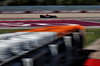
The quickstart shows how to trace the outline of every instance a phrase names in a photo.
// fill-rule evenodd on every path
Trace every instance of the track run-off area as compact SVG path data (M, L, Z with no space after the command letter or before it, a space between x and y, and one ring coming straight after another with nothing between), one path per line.
M72 25L76 24L81 25L87 27L93 27L98 26L99 28L100 24L99 22L88 21L84 20L68 19L67 20L65 19L60 19L58 20L13 20L9 21L5 20L7 21L4 20L0 21L0 27L42 27L51 26L55 26L68 25Z
M0 29L4 29L2 28L7 29L12 29L12 27L16 29L18 28L19 29L26 29L31 28L29 29L37 27L53 26L68 25L73 24L77 24L87 27L91 27L95 28L96 27L100 27L100 22L99 24L100 20L100 16L99 13L52 13L48 15L55 15L59 17L57 18L42 18L42 19L38 16L42 14L0 14Z

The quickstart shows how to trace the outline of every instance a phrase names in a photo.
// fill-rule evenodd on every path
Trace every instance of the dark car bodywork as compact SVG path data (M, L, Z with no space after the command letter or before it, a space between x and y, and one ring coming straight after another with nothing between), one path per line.
M59 18L57 16L53 15L40 15L40 18Z

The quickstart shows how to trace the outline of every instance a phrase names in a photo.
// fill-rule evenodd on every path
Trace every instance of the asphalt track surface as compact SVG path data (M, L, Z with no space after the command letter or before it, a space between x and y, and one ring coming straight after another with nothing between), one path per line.
M79 24L85 26L87 28L100 28L100 24L99 21L100 23L100 18L98 17L91 18L87 17L89 18L48 18L50 19L44 18L30 18L16 19L18 18L12 19L0 19L0 29L26 29L39 28L49 26L57 26L64 25L75 24Z

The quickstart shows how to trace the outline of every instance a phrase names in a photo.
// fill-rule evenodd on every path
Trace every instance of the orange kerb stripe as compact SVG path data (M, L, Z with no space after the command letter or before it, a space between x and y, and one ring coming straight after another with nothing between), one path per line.
M79 25L75 25L71 26L53 26L49 27L39 28L29 30L23 31L16 31L19 32L57 32L59 37L60 36L61 36L69 34L71 32L73 32L77 30L85 30L85 28L83 26Z

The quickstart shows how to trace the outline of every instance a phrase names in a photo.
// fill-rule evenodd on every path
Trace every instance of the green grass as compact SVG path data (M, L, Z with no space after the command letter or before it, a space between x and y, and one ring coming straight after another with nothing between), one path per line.
M0 29L0 34L5 33L10 33L18 31L26 30L30 30L28 29Z
M85 46L89 45L91 43L97 39L98 38L100 38L100 28L96 28L98 29L87 29L86 31L85 42Z
M99 28L97 29L87 29L86 31L85 42L84 46L87 46L88 45L98 38L100 38L100 29ZM28 29L0 29L0 33L9 33L17 31L26 30L30 30Z

